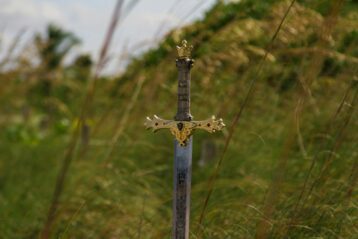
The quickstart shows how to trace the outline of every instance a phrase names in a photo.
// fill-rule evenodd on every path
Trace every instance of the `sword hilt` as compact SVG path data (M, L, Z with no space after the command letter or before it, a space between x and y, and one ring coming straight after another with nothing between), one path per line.
M177 47L178 54L178 58L176 60L176 65L178 69L178 104L177 113L174 119L178 121L191 121L193 117L190 113L190 81L191 79L190 72L193 65L194 61L191 57L191 51L193 47L192 46L188 46L186 40L182 41L182 46Z
M178 70L178 108L177 113L173 120L165 120L160 118L155 115L152 119L148 117L145 123L146 129L151 129L155 132L161 129L169 129L181 146L186 146L187 141L194 131L196 129L202 129L212 133L221 130L225 125L222 119L216 120L215 116L213 116L209 119L201 121L192 121L192 116L190 113L190 71L193 65L194 61L191 56L192 45L188 46L186 41L184 40L181 46L177 46L178 56L176 63Z
M178 121L191 121L193 117L190 113L190 82L191 78L190 75L190 71L193 65L194 62L195 61L189 58L185 58L181 59L180 58L176 60L176 65L178 69L178 104L177 113L174 119Z

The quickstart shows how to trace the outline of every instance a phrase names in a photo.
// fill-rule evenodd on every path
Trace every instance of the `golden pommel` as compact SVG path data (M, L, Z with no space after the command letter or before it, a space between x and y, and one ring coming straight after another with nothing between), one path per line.
M190 58L191 56L191 52L193 48L193 46L192 45L188 45L187 41L185 40L183 40L181 46L177 46L177 50L179 59Z

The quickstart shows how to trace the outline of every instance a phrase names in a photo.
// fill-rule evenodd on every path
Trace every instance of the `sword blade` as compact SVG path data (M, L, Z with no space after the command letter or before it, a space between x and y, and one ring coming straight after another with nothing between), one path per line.
M192 137L190 137L187 142L186 146L180 146L179 142L176 139L174 143L175 148L174 165L174 183L173 206L173 228L172 239L189 239L189 229L190 207L191 180L192 170Z

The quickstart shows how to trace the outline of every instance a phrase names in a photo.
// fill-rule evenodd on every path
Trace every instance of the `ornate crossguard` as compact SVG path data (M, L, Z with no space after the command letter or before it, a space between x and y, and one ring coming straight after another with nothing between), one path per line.
M219 131L225 126L222 119L216 120L214 115L209 119L201 121L182 121L166 120L162 119L155 115L152 119L148 117L145 124L147 129L151 129L155 132L161 129L169 129L172 134L173 134L180 144L181 146L185 146L187 140L192 134L195 129L202 129L212 133L216 131Z
M187 42L183 39L182 46L177 46L178 56L176 60L176 65L178 69L178 109L174 120L164 120L155 115L151 120L148 116L145 123L146 129L151 129L155 132L161 129L169 129L181 146L185 146L189 138L196 129L202 129L212 133L221 130L225 125L222 119L216 120L215 116L213 116L209 119L201 121L192 121L192 116L190 113L190 71L193 65L194 61L191 56L192 45L188 46Z

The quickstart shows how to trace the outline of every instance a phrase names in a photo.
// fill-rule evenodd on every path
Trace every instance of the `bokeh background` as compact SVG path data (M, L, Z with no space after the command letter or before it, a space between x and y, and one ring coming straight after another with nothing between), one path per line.
M74 56L83 53L90 53L94 58L98 55L109 24L110 18L117 0L98 1L100 0L79 0L75 1L63 0L59 1L49 0L1 0L0 18L1 24L3 48L7 48L20 32L24 35L18 45L25 45L32 37L34 32L44 34L49 23L59 26L65 30L73 33L81 40L81 44L76 45L65 59L68 64ZM203 17L206 11L212 7L216 0L197 1L173 0L158 0L154 2L150 1L131 0L124 4L123 7L117 29L113 37L110 55L113 59L106 68L106 73L111 74L118 74L128 63L127 59L120 58L121 55L125 55L136 56L146 50L157 45L158 43L169 30L181 27Z
M194 139L191 220L190 238L356 238L358 234L357 210L358 150L357 78L358 62L358 4L352 0L304 0L174 1L124 0L100 1L0 0L0 238L170 238L172 193L173 137L167 132L150 133L143 126L145 117L155 114L168 119L175 116L177 91L176 46L184 39L194 45L193 56L195 63L192 73L192 113L197 120L216 115L224 119L227 126L222 133L210 135L204 132L196 132Z

